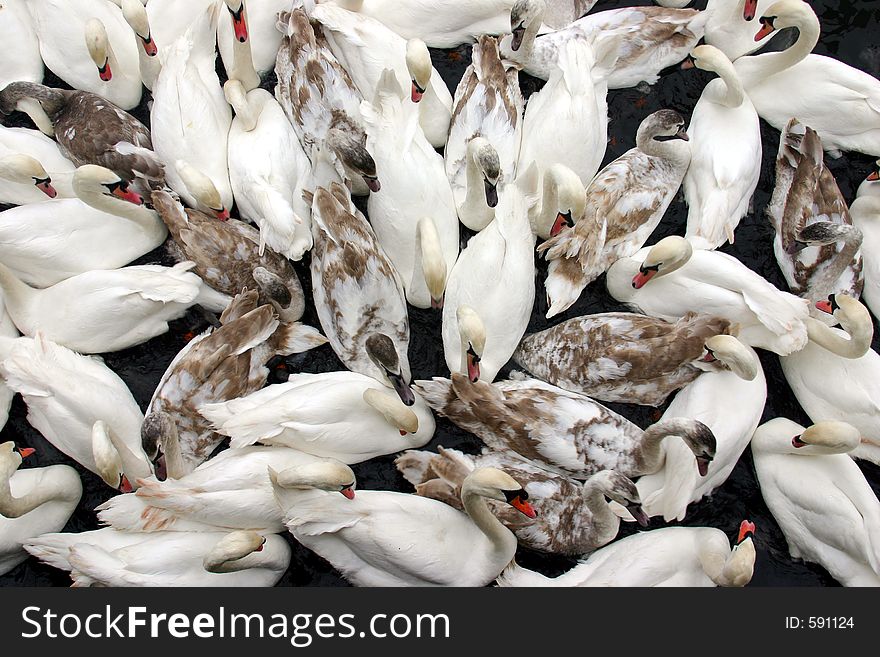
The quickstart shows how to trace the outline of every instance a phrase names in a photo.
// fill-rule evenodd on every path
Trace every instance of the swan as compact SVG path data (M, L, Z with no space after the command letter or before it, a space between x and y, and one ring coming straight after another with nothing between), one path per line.
M735 62L735 67L760 117L780 132L793 116L817 132L825 150L836 157L843 151L856 151L880 156L880 81L868 74L829 57L810 54L820 38L819 20L810 6L798 0L780 0L766 9L760 20L761 27L754 38L762 37L787 27L798 27L798 40L785 51L742 57ZM847 121L841 121L840 116L847 116Z
M854 226L861 231L863 238L862 258L863 266L864 286L862 292L862 300L871 309L876 317L880 312L880 263L874 255L880 248L880 161L875 166L875 171L869 174L869 178L860 185L856 199L850 205L849 210L851 219Z
M51 341L38 332L34 338L18 338L4 347L5 357L0 364L0 369L9 388L21 394L28 407L28 422L59 450L102 478L108 486L128 492L137 478L152 475L152 468L140 445L140 427L144 417L125 383L99 359L81 355Z
M54 465L42 468L18 469L23 459L34 453L34 448L17 448L12 441L0 443L0 538L0 575L6 574L28 557L22 547L24 542L43 533L56 532L62 529L74 511L82 495L82 486L79 476L74 469L66 465Z
M20 333L12 321L7 312L5 306L5 300L2 294L0 294L0 363L5 358L8 348L14 343L13 339L20 337ZM15 392L8 387L0 376L0 431L6 426L11 408L13 399Z
M611 470L598 472L583 483L549 472L530 462L514 456L484 450L482 454L474 456L464 454L456 450L439 447L439 454L410 450L398 457L394 463L407 480L415 486L418 495L442 501L461 510L460 489L468 474L477 468L493 467L509 474L522 484L537 515L537 519L524 521L519 514L503 505L490 505L501 520L516 536L521 546L555 554L582 555L605 545L616 537L621 518L612 511L609 500L621 505L644 526L648 521L641 509L639 496L631 480Z
M513 564L501 574L496 583L502 587L699 587L742 587L749 583L753 575L756 553L753 539L756 525L746 520L741 523L736 544L731 548L726 534L719 529L708 527L668 527L640 533L615 542L591 554L588 559L556 578L549 578Z
M700 248L714 249L728 242L733 243L735 227L747 213L759 179L762 157L762 146L758 116L742 85L730 60L718 49L708 45L696 47L692 54L694 66L720 75L706 85L694 110L687 131L691 141L691 161L683 182L684 193L688 206L687 230L685 236Z
M498 188L514 181L516 175L523 130L522 119L525 102L519 86L518 69L504 65L500 58L497 39L482 35L472 49L472 59L456 89L448 139L444 153L446 173L450 181L459 218L464 225L476 232L485 228L495 217L495 207L498 202Z
M221 312L229 302L228 297L208 288L199 277L189 271L196 265L192 262L184 262L170 268L156 265L132 266L114 270L95 270L76 275L45 289L35 289L22 282L6 265L0 264L0 286L5 294L7 310L18 328L26 335L33 336L36 331L42 331L49 340L85 354L105 353L122 350L142 343L169 330L168 321L182 317L188 308L198 303L211 312Z
M41 55L47 67L57 76L72 87L100 95L125 110L132 109L140 103L142 88L137 51L131 30L125 21L119 8L107 0L27 0L39 41Z
M241 447L258 443L289 447L318 456L332 458L347 464L359 463L380 456L423 446L433 437L435 425L430 409L417 394L413 406L407 406L381 383L359 373L342 371L319 374L299 374L291 376L286 383L273 385L240 398L220 403L205 404L198 409L220 434L231 437L231 447Z
M659 406L674 391L711 372L730 371L743 380L753 380L757 375L759 364L754 353L734 337L735 329L727 319L690 313L673 322L633 313L599 313L571 319L548 329L525 336L514 356L515 362L537 377L563 389L584 394L602 401ZM680 413L678 417L691 417Z
M590 181L586 190L587 204L583 217L575 221L574 227L563 227L558 234L538 246L550 263L545 286L550 306L545 317L550 318L568 309L579 297L584 288L619 259L632 255L642 247L657 226L675 197L690 163L691 151L682 116L671 110L660 110L644 119L637 130L635 147L607 165Z
M269 467L278 502L284 511L288 529L298 541L328 561L355 586L484 586L493 580L513 558L517 544L516 538L489 510L486 499L508 503L530 518L536 516L521 485L508 474L493 468L482 468L470 473L462 484L461 498L466 514L436 500L390 491L359 491L354 499L346 500L314 488L317 482L326 481L351 486L355 477L348 467L340 465L317 472L313 469L294 468L279 472Z
M28 0L7 0L0 15L0 40L5 46L3 66L0 72L0 90L12 82L23 81L42 83L44 74L44 66L40 51L40 46L33 19L28 8ZM36 118L37 125L51 137L51 124L38 102L28 99L23 99L19 108Z
M543 88L530 96L522 123L522 142L517 165L518 170L524 171L534 162L542 173L555 164L563 164L578 175L583 185L590 183L602 163L607 142L608 113L607 104L607 74L617 57L617 42L609 39L600 43L595 52L585 41L573 40L567 42L561 47L554 71Z
M17 153L3 155L4 145L0 141L0 203L8 203L16 205L34 203L58 197L58 191L53 183L52 177L38 160L28 155ZM73 191L70 187L69 180L62 188L68 198L73 196ZM64 171L61 175L62 180L70 172Z
M230 17L219 20L217 40L219 51L227 71L232 70L234 60L237 52L239 57L246 52L255 72L260 76L272 71L283 36L276 27L277 15L291 8L291 0L224 0ZM259 84L259 76L255 82Z
M275 535L263 536L253 531L219 532L164 532L148 534L118 531L110 527L89 532L46 534L27 540L25 549L40 560L58 569L70 571L74 587L98 586L103 587L274 587L290 565L291 549L284 539Z
M739 377L734 372L721 370L705 373L678 392L664 413L662 418L687 417L701 422L711 429L716 439L716 452L705 477L698 477L691 464L693 454L679 441L665 441L662 448L665 453L664 467L658 472L642 476L636 484L646 514L650 516L662 516L666 522L685 519L688 504L699 501L724 483L739 460L761 420L767 397L767 385L763 370L758 362L756 376L750 380ZM751 350L754 357L757 364L757 355Z
M538 36L546 6L545 0L518 0L511 9L509 29L513 33L500 41L501 54L504 58L517 64L528 74L546 80L551 76L564 44L573 40L586 40L597 52L611 45L602 41L619 43L619 57L607 76L608 89L628 88L644 82L651 85L658 80L660 71L681 61L696 45L703 35L708 16L703 12L687 9L669 9L662 7L629 7L609 10L585 16L563 29Z
M672 322L696 308L707 314L725 318L739 326L739 340L751 346L767 349L781 355L787 355L804 348L808 338L806 321L809 316L809 301L781 291L731 256L715 251L697 250L684 238L670 235L652 247L644 248L632 256L618 260L607 272L606 285L612 297L647 314Z
M173 425L173 434L179 437L176 447L186 473L210 456L222 440L197 410L204 404L222 402L245 396L262 388L266 384L270 371L265 365L272 357L304 352L327 342L315 329L292 320L281 321L271 305L259 303L256 290L241 293L234 298L220 317L220 327L215 330L210 329L191 340L173 359L158 384L147 409L147 423L141 431L148 454L153 460L160 446L165 454L166 442L174 437L168 427ZM155 415L169 416L170 422L163 418L151 419Z
M880 464L880 383L880 355L870 348L873 335L873 324L870 316L863 305L847 295L837 294L816 305L830 313L843 329L830 328L817 319L809 318L810 340L804 349L780 359L783 373L799 403L813 421L834 420L844 421L856 427L861 433L861 444L851 451L851 455Z
M145 194L151 183L161 183L164 179L164 164L153 150L149 129L134 117L96 94L83 91L69 91L26 82L16 82L7 86L0 94L0 111L7 114L25 99L40 101L53 128L60 152L76 165L92 164L107 167L129 182L142 179Z
M453 374L451 380L436 377L431 381L416 381L416 390L435 411L481 439L491 450L513 454L546 465L542 466L582 480L601 470L612 469L625 476L632 477L657 471L664 466L661 445L668 436L678 437L693 453L693 466L703 477L715 454L715 439L708 427L699 422L684 418L672 418L655 424L644 431L621 416L589 398L521 375L512 379L489 384L484 381L470 382L463 375Z
M138 57L138 62L141 80L148 90L152 90L161 68L161 62L160 51L153 37L148 11L141 0L110 0L120 7L124 18L134 34Z
M818 422L807 428L780 416L760 426L752 437L751 445L757 477L763 498L786 538L791 556L819 564L844 586L880 586L880 502L862 472L847 454L859 444L859 431L847 423L834 421Z
M27 128L0 126L0 159L26 157L36 161L42 169L39 175L31 162L26 170L19 168L19 172L8 170L9 163L15 168L15 162L6 162L0 183L0 203L18 205L43 201L49 198L73 198L72 179L75 166L61 151L57 143L39 131ZM15 180L8 175L14 173ZM44 175L49 179L38 179Z
M160 61L164 60L167 55L167 49L185 33L189 27L195 23L203 13L218 4L219 0L188 0L184 3L177 0L148 0L145 6L150 27L151 37L159 52ZM110 0L113 2L122 5L116 0Z
M234 219L220 220L197 210L184 209L167 191L154 191L152 197L153 205L169 229L173 240L169 245L169 250L180 262L189 260L196 263L193 271L211 288L231 297L246 288L258 288L262 303L273 303L284 321L295 321L301 318L305 305L304 293L298 277L289 260L271 250L264 250L261 256L259 231L249 224ZM205 194L203 190L197 190L196 195L202 198Z
M258 447L225 450L180 478L158 481L152 477L140 481L140 486L135 493L114 496L96 508L100 522L121 531L140 532L207 532L221 530L249 530L273 535L286 531L283 511L277 504L268 472L269 466L283 470L288 468L309 466L325 460L306 453L284 447ZM339 492L348 495L353 492L347 489Z
M19 206L0 213L0 261L21 280L31 286L48 287L74 276L98 269L112 269L126 265L160 246L169 234L155 212L144 207L142 198L129 188L128 184L112 171L93 165L84 165L74 172L72 188L78 198L56 199Z
M313 295L318 317L331 346L344 365L354 372L364 374L394 388L404 403L410 407L415 401L409 386L411 377L408 355L410 330L403 285L391 261L382 249L369 223L353 206L344 188L336 182L329 191L319 186L315 193L312 208L314 246L311 256L311 272Z
M427 308L440 303L446 284L446 275L453 268L459 253L459 224L452 190L445 174L442 157L435 151L421 133L417 124L417 107L403 96L403 92L391 70L386 68L372 103L362 102L361 110L367 134L367 146L382 173L383 185L381 193L371 194L368 200L368 214L379 245L388 256L399 275L409 304L419 308ZM430 231L430 239L425 239L426 231Z
M225 98L215 68L215 33L220 9L218 5L212 5L193 22L182 37L168 46L163 61L163 65L153 89L153 102L150 114L153 145L156 153L166 164L166 182L188 205L195 207L198 201L189 190L178 169L177 162L183 160L206 175L218 190L224 207L232 208L233 198L227 161L228 137L232 120L232 111Z
M307 155L316 169L326 160L332 167L333 175L316 181L317 185L328 185L333 182L346 181L354 195L364 195L379 192L381 185L377 176L376 164L366 145L366 137L360 113L360 104L363 99L346 71L330 50L320 24L313 25L302 8L296 8L279 16L278 28L284 35L277 57L275 69L278 82L275 88L275 95L293 126Z
M860 250L863 237L861 231L853 226L846 203L831 173L824 164L822 144L814 130L792 117L782 132L776 164L776 184L766 212L775 230L774 251L777 262L792 292L815 302L824 299L833 293L845 293L858 298L863 288L862 261Z
M312 246L310 208L298 191L306 185L311 173L311 165L281 107L270 93L260 88L247 92L238 80L228 80L224 86L225 96L235 112L228 139L228 158L232 191L241 217L259 225L261 244L292 260L300 260Z
M458 372L468 350L467 343L477 341L482 344L478 372L479 379L491 382L513 354L527 327L534 302L535 289L534 236L531 230L525 196L517 183L511 183L500 191L495 220L469 241L449 275L442 317L442 335L445 358L450 372ZM478 318L477 322L461 323L459 313L461 306L467 306ZM479 339L468 335L467 327L479 325Z
M453 98L441 76L433 67L428 49L420 39L404 39L380 22L364 14L351 12L331 4L320 4L309 12L311 20L319 22L330 49L348 73L363 98L369 99L373 97L385 69L391 69L400 87L407 90L410 100L417 105L418 121L427 140L433 147L440 148L446 145L452 111Z
M566 227L570 228L574 226L576 221L584 216L587 206L586 190L579 176L563 164L553 164L541 174L534 162L524 174L524 185L530 190L529 195L536 198L536 202L530 207L529 214L532 230L539 238L546 240L557 235Z

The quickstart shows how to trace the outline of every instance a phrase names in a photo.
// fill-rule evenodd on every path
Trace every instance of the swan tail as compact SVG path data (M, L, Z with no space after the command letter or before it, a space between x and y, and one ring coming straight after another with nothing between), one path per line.
M274 251L289 258L295 255L301 256L298 250L293 248L296 238L296 229L303 221L295 212L285 197L277 190L266 182L260 181L250 186L259 216L257 221L260 231L260 242L261 256L267 244Z
M732 242L733 233L741 218L732 215L733 210L730 206L730 199L726 190L716 190L707 197L700 210L699 223L693 232L688 230L686 237L696 249L713 250L727 242Z
M403 475L406 480L414 486L421 484L434 478L434 475L430 468L431 459L436 455L430 452L419 450L407 450L398 456L394 462L399 472Z
M209 421L216 432L231 438L230 446L234 448L245 447L256 443L263 439L271 438L281 433L282 429L277 419L256 412L261 406L260 402L245 397L225 402L206 404L198 408L199 413Z
M317 329L299 322L292 322L285 324L281 324L272 337L270 342L276 355L285 356L302 353L321 346L327 343L328 339L320 333Z
M569 39L559 53L558 65L562 71L562 78L568 90L571 95L581 95L585 92L587 83L592 87L593 83L592 77L585 76L583 72L592 70L594 63L593 52L588 42L580 39ZM616 45L612 46L616 52ZM609 40L604 40L600 43L604 43Z
M152 532L170 530L174 525L178 517L168 510L150 505L150 499L160 499L169 493L164 492L158 482L147 480L140 480L141 486L136 493L115 496L96 508L99 521L104 525L112 527L117 530L139 532Z
M259 294L257 290L245 290L235 296L220 316L219 320L222 325L228 324L246 315L259 307Z
M412 386L433 410L444 415L446 407L456 398L451 387L451 380L439 377L435 377L431 380L423 380L415 381Z
M24 542L23 547L27 552L42 562L60 570L70 571L69 553L71 547L76 541L77 534L63 533L51 533L42 535Z
M129 571L128 564L106 550L96 545L85 543L77 543L70 547L69 557L73 587L87 587L97 583L109 586L143 586L145 582L145 576Z
M196 303L200 305L208 311L216 313L221 313L227 308L230 301L230 297L212 288L206 284L202 283L196 298Z
M363 517L362 513L352 509L347 505L334 505L332 518L327 516L326 509L322 504L311 505L306 503L297 505L285 514L285 522L288 529L297 535L314 536L329 533L334 533L355 526Z
M552 580L536 572L521 567L520 567L513 560L497 578L496 582L499 587L543 587L548 585Z

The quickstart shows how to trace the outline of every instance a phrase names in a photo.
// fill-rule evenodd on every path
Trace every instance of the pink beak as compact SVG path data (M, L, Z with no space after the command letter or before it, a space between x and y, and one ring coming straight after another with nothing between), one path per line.
M411 99L413 103L419 103L423 97L424 92L420 91L418 87L414 81L412 85L411 95Z
M57 192L51 184L51 180L47 180L36 183L36 187L46 195L50 198L57 198Z

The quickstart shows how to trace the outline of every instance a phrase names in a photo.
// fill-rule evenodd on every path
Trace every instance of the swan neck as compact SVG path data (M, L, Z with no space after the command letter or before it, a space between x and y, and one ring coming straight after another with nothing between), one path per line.
M145 229L150 229L154 227L158 219L158 215L152 210L134 204L127 201L108 196L102 193L93 191L89 189L85 189L83 185L78 183L74 175L73 185L74 191L78 199L92 208L133 222Z
M636 137L636 145L641 151L650 156L669 160L673 162L686 162L690 156L689 146L683 140L675 138L665 141L659 141L653 138L657 135L653 132L653 127L648 126L640 128Z
M118 453L122 466L123 472L129 481L133 482L140 478L145 478L153 475L152 470L146 463L146 457L140 459L132 450L118 435L116 431L111 430L108 432L110 441Z
M56 485L48 485L45 481L41 482L25 495L17 498L12 496L10 483L8 479L0 484L0 515L9 518L19 518L36 509L59 496L63 491Z
M590 480L587 480L583 487L583 497L585 505L590 511L592 516L592 522L595 527L603 527L614 526L618 519L611 510L610 505L606 502L604 489Z
M179 479L188 474L189 470L183 458L180 443L179 435L176 424L172 422L170 424L170 431L168 435L163 436L163 443L162 447L164 456L167 475L169 479Z
M516 541L511 533L490 510L484 498L479 494L471 490L466 481L462 489L461 497L463 505L470 518L492 543L496 551L501 552L506 551L512 540Z
M247 91L243 94L237 93L232 94L230 98L230 102L235 112L236 118L242 123L242 129L246 132L251 132L256 128L259 117L255 110L254 104L248 97Z
M464 207L462 213L467 216L478 218L480 223L486 224L490 222L494 215L493 209L489 207L486 201L486 196L484 180L481 174L473 156L469 152L466 156L466 184L467 186Z
M262 562L260 553L254 552L240 558L229 557L224 560L217 559L204 564L205 571L215 573L228 573L244 571L259 566Z
M725 106L732 108L740 107L745 99L744 87L734 67L727 59L715 63L715 71L723 82L725 86L725 91L722 97L722 101Z
M636 460L638 464L639 474L649 474L659 471L663 465L664 457L662 450L662 442L671 433L666 429L655 424L644 431L640 444L636 451Z
M249 37L243 44L233 37L233 68L229 77L240 81L246 93L258 87L261 81L254 65Z
M838 356L853 359L863 356L870 347L872 334L865 335L858 327L841 323L844 328L843 332L833 329L817 319L809 317L806 323L809 339L815 343ZM844 337L844 333L849 337Z
M543 192L541 202L540 218L537 225L543 227L548 226L552 227L555 221L557 212L559 205L559 193L558 186L551 175L548 173L543 176Z
M764 79L792 67L807 57L812 51L818 41L820 33L818 21L808 20L804 17L799 17L795 25L799 33L796 42L784 51L758 55L756 60L760 65L760 79Z
M823 275L820 280L815 281L814 285L820 289L833 289L836 282L847 268L852 264L854 257L861 247L863 240L863 235L861 231L853 226L846 226L846 230L843 234L843 247L837 252L829 266L825 268Z
M0 262L0 286L5 296L5 302L12 315L14 315L24 310L27 304L36 293L36 291L22 281L9 269Z

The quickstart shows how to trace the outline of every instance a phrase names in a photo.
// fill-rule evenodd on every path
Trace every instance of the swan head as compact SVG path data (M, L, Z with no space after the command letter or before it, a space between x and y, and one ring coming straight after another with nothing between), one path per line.
M278 472L270 466L268 470L270 480L274 488L307 490L314 489L340 493L348 499L355 499L356 478L350 467L334 459L319 459L315 461L304 465L290 467Z
M693 67L712 72L717 72L720 68L726 64L730 64L729 60L722 51L712 45L703 44L694 48L691 53L685 61L691 63ZM683 63L681 68L688 68L687 64Z
M719 363L725 368L733 372L740 378L747 381L755 380L758 372L759 362L755 353L734 336L728 335L717 335L708 339L703 347L705 351L699 362L706 363Z
M249 35L247 23L245 3L241 0L224 0L231 17L235 39L240 43L247 42Z
M479 315L472 307L465 305L460 305L456 312L464 364L468 378L472 383L476 383L480 378L480 364L484 352L486 340L486 332L485 327Z
M102 21L96 18L89 18L85 25L85 42L90 56L97 68L100 79L105 82L111 81L113 76L110 64L110 50L109 41L105 26Z
M123 17L135 33L142 48L145 54L150 57L155 57L158 53L158 49L151 36L151 31L148 16L144 4L139 0L122 0L121 5Z
M684 266L693 255L693 248L689 241L679 236L669 236L658 242L648 253L645 259L639 267L639 271L632 280L632 288L640 289L653 279L672 272Z
M815 13L810 7L800 0L779 0L764 11L759 20L761 27L754 37L754 41L758 42L777 31L787 27L801 27L807 23L813 23L814 29L819 30L819 22Z
M545 0L517 0L511 9L510 20L510 24L512 35L511 48L514 52L519 50L522 45L526 31L529 27L542 22L546 9L546 4Z
M223 572L222 567L229 562L239 560L253 553L262 551L266 541L265 537L252 530L243 530L229 533L217 542L208 554L203 558L203 568L209 572Z
M49 198L54 198L58 195L51 183L51 178L39 161L27 154L12 154L0 159L0 178L21 184L32 184Z
M98 474L107 485L123 493L131 492L133 488L123 472L122 460L117 449L113 444L110 435L110 429L104 421L99 420L95 422L92 428L92 452Z
M28 457L35 453L34 448L23 448L17 447L13 441L8 441L0 444L0 480L6 481L12 476L22 463L23 459Z
M547 232L547 226L538 227L541 238L554 237L566 228L573 228L576 221L585 214L587 201L584 187L579 177L571 169L561 164L554 164L548 170L544 177L549 176L549 181L556 191L557 207L551 208L555 213L555 219ZM551 212L549 216L554 216Z
M440 243L440 239L435 222L430 218L426 217L419 220L417 227L417 237L421 255L422 271L431 299L431 308L442 309L448 272Z
M148 461L152 462L152 468L158 480L178 479L189 473L180 456L179 436L176 424L170 414L162 410L149 412L145 417L141 427L141 447Z
M412 406L415 402L415 397L410 387L410 382L406 381L404 377L399 355L391 338L384 334L374 333L367 337L365 344L365 349L368 356L384 375L387 383L395 390L403 403L407 406Z
M229 209L224 206L220 194L212 180L202 172L183 160L178 160L174 165L181 179L189 192L196 200L200 210L207 210L221 221L227 221L230 217Z
M473 496L478 496L509 504L532 520L538 516L528 500L529 495L521 485L512 477L506 473L495 468L488 467L475 469L465 478L461 488L461 498L467 508L466 499Z
M846 453L858 447L861 441L860 432L854 427L848 423L836 421L823 421L812 425L799 434L792 437L791 442L792 447L806 454L821 453L829 454L840 453Z
M834 317L849 335L851 339L859 340L870 347L873 336L873 321L867 308L858 300L846 294L830 294L826 299L818 301L815 305L817 309Z
M716 454L717 443L713 432L707 425L695 419L679 417L664 418L645 430L645 439L664 439L670 436L679 437L694 455L700 476L705 477Z
M675 110L664 109L655 112L644 119L637 130L637 144L649 140L686 142L690 139L685 131L685 119ZM685 144L681 145L686 148Z
M793 254L811 246L822 246L843 241L855 242L861 244L863 237L862 231L858 227L847 224L837 224L832 222L820 221L809 225L803 228L787 249L788 253Z
M498 196L497 187L501 173L500 160L496 150L489 141L482 137L474 137L468 142L467 155L472 160L481 176L484 186L486 203L488 207L493 208L498 205Z
M84 165L77 168L74 174L72 183L74 191L78 197L83 198L96 194L122 200L140 206L145 204L142 196L130 189L129 183L111 170L95 165Z
M719 583L724 586L733 587L742 587L749 583L753 575L756 556L756 551L753 538L756 531L755 524L747 520L743 520L740 525L736 542L722 570Z
M414 38L407 41L406 48L406 64L412 81L411 100L415 103L420 102L430 83L433 72L433 66L427 46L421 39Z
M375 161L360 139L350 132L340 127L334 127L329 130L326 141L328 145L342 162L344 166L362 178L364 182L372 193L377 193L382 189L377 174Z
M401 436L417 433L419 428L418 418L411 408L404 405L397 396L386 393L374 388L367 388L363 394L363 399L368 405L382 414L388 423L397 428Z
M584 485L584 490L597 487L603 493L607 500L615 502L626 508L640 526L646 527L649 523L649 518L642 508L639 493L631 479L613 470L603 470L590 477Z

